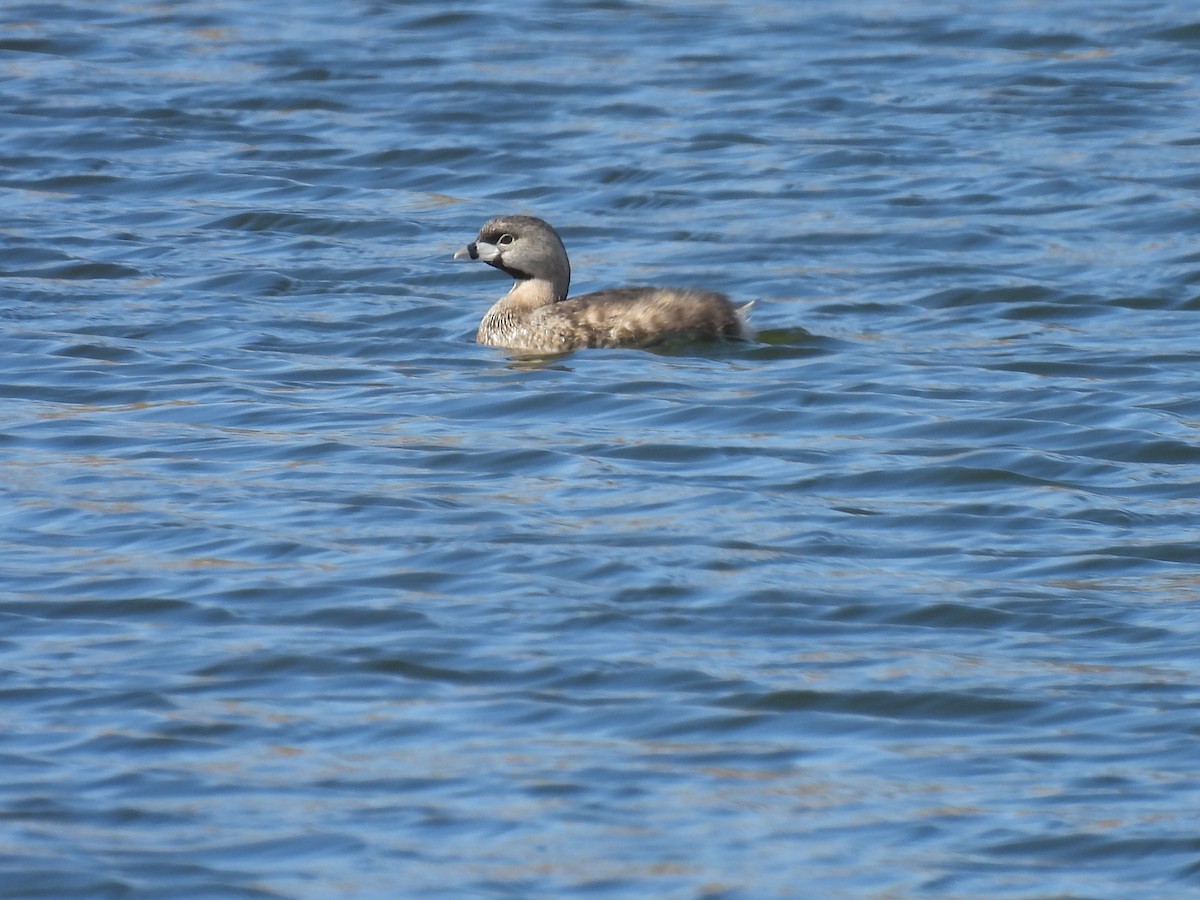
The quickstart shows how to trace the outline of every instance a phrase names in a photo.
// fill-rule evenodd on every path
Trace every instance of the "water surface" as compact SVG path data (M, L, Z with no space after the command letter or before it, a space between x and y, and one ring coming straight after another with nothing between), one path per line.
M0 649L0 876L6 897L1052 897L1192 896L1200 885L1200 535L1198 151L1200 16L1180 0L973 4L644 2L290 3L226 3L8 3L0 14L0 182L7 209L0 231ZM530 366L471 340L504 276L449 259L488 216L540 214L562 230L580 291L628 283L701 284L756 303L757 342L580 353Z

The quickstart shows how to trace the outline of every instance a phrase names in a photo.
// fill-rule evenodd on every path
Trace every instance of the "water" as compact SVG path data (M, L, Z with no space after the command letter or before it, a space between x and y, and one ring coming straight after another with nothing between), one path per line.
M1 672L0 881L3 897L1056 897L1193 896L1200 885L1200 404L1198 18L1192 2L999 4L624 2L289 3L17 3L0 11L0 176L6 211L0 233ZM473 328L506 279L449 259L489 215L537 213L558 225L572 253L577 291L629 283L698 284L757 301L755 344L580 353L530 366L473 343Z

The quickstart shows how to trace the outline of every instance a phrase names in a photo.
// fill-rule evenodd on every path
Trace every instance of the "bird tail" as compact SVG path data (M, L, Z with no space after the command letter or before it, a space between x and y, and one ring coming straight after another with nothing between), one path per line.
M744 340L751 340L754 336L754 329L750 322L750 313L756 302L752 300L744 305L737 307L735 311L739 321L741 334L738 336Z

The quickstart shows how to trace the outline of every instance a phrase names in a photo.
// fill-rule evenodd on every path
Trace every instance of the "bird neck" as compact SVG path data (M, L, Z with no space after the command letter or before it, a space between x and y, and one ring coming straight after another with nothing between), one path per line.
M566 298L567 285L559 285L547 279L530 278L516 281L511 290L496 305L509 309L527 311L558 302Z

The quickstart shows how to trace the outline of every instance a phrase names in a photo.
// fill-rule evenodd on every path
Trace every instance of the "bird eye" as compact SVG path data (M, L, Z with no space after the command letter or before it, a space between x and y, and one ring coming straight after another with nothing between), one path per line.
M506 246L513 243L514 239L513 235L506 233L500 236L496 242L499 246Z

